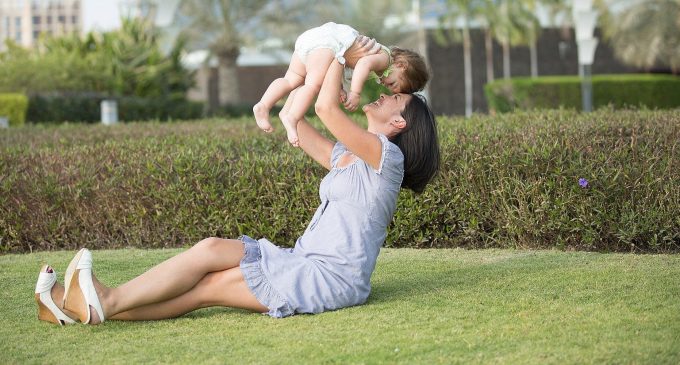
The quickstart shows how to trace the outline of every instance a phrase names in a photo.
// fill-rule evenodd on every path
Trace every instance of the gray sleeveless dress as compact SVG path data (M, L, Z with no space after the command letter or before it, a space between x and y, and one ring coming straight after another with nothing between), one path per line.
M269 308L268 314L273 317L281 318L297 313L316 313L364 303L370 292L370 280L380 248L385 240L387 227L393 216L403 176L403 153L383 135L378 135L382 145L382 155L379 169L375 170L359 158L348 166L340 168L336 166L339 159L347 150L341 142L336 143L331 154L331 170L321 182L319 192L321 203L304 233L297 241L294 248L279 248L266 239L255 240L247 236L240 237L245 246L245 255L240 264L241 271L251 291L260 302Z

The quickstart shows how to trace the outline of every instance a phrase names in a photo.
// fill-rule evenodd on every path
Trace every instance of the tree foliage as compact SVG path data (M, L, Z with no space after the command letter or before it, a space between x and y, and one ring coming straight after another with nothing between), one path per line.
M28 50L13 44L9 44L9 50L0 56L0 91L11 91L32 94L43 93L78 93L87 92L121 96L155 97L184 95L192 83L192 74L182 67L180 61L185 42L183 38L178 38L168 55L161 51L159 43L159 33L151 24L142 20L123 18L121 29L103 33L90 32L84 38L75 34L62 37L47 37L40 40L36 48Z
M350 25L362 34L374 38L383 44L387 45L398 44L403 37L402 29L397 27L386 27L385 20L391 17L398 19L398 24L402 25L408 22L404 18L406 13L408 15L411 8L411 0L375 0L371 1L353 0L347 0L349 1L337 2L325 7L320 8L320 23L327 21L333 21Z
M617 57L624 62L635 66L649 69L659 64L670 67L674 73L680 72L680 0L646 0L637 2L628 6L619 13L609 13L606 23L605 34L609 39Z
M186 37L192 49L208 49L218 60L220 104L235 105L240 104L240 94L236 69L236 62L242 47L262 40L273 35L290 37L299 31L299 26L310 13L311 0L288 1L280 0L249 0L245 1L223 0L180 0L171 28L180 28L179 33Z

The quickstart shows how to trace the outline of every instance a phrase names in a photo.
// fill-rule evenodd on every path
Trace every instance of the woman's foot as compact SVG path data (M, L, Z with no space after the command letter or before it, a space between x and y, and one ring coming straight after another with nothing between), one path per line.
M297 133L297 121L289 116L285 116L281 118L283 126L286 129L288 141L295 147L299 147L299 139Z
M108 288L107 288L102 284L97 279L93 273L92 279L96 292L101 304L102 308L106 307L104 303L105 301L105 294ZM90 320L89 324L98 324L102 323L102 321L94 307L90 306Z
M61 304L64 292L64 287L57 282L56 273L49 265L44 265L41 269L37 283L35 293L35 299L38 306L38 319L62 325L75 323L75 319L77 315L65 310Z
M66 272L65 279L64 308L72 312L77 314L81 322L85 324L95 324L102 323L105 319L104 312L101 304L100 297L102 290L102 286L94 277L92 270L92 257L90 251L84 248L78 252L69 265Z
M272 132L273 129L269 120L269 109L260 103L257 103L253 108L253 113L257 124L259 128L268 133Z

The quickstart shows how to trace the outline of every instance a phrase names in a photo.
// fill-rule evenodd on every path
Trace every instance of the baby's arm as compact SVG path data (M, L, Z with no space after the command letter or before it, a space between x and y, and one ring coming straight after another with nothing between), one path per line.
M352 111L356 109L358 105L362 89L371 71L373 71L379 74L389 66L389 55L385 52L382 51L377 54L366 56L359 59L353 72L352 77L350 90L347 94L347 99L345 106L348 110Z

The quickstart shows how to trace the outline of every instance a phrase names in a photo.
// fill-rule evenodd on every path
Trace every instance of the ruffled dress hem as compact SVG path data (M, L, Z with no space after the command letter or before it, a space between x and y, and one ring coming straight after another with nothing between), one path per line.
M275 318L282 318L294 314L294 310L289 304L272 286L269 280L263 272L260 261L262 256L259 242L249 236L243 235L238 239L244 243L245 253L239 265L243 276L249 288L259 302L269 308L268 315Z

